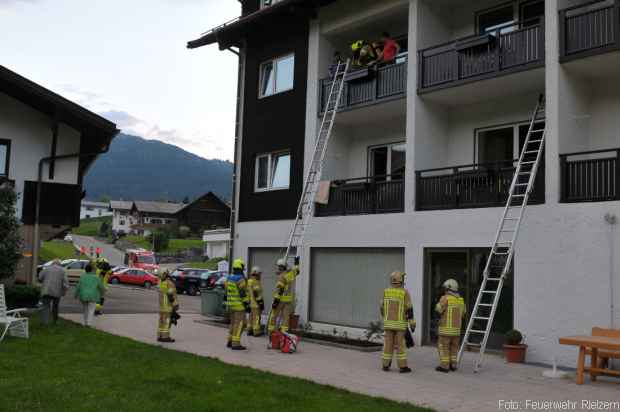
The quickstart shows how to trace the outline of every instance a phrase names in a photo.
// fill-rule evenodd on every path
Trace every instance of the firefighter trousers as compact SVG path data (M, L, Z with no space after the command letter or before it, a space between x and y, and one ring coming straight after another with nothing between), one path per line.
M171 312L159 312L158 335L158 339L170 339L170 329Z
M241 335L243 331L245 322L245 311L230 311L230 320L228 341L231 342L232 347L239 347L241 340Z
M407 359L405 339L405 330L385 330L384 339L384 346L382 360L383 367L390 367L394 353L396 353L397 364L399 368L407 367Z
M261 326L261 309L258 307L254 308L251 308L251 311L249 315L249 320L247 326L247 331L252 332L256 335L262 333Z
M280 327L280 331L284 332L288 332L289 326L290 316L292 312L292 302L280 302L276 308L271 310L268 323L268 331L270 335L274 332L279 321Z
M460 336L448 336L438 335L438 349L440 361L440 366L445 369L447 369L452 365L455 369L457 365L457 360L460 343Z

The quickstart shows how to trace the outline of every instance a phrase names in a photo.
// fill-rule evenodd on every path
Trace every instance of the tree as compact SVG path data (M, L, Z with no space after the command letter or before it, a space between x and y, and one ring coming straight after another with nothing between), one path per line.
M100 198L100 202L105 203L109 203L111 199L111 197L110 196L106 194L107 195L102 195Z
M147 239L153 246L154 252L161 252L168 248L170 236L168 232L159 229L148 235Z
M103 221L101 225L100 224L99 233L100 237L108 237L108 235L110 231L110 225L106 222L108 221Z
M16 214L15 205L17 198L13 189L0 189L0 279L12 277L14 275L18 262L20 258L21 240L19 233L19 225L15 215Z

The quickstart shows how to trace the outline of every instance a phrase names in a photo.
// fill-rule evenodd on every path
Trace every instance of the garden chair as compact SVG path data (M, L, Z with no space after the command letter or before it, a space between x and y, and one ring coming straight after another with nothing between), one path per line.
M0 331L2 331L0 338L0 343L8 332L12 336L19 337L28 339L29 335L28 318L21 317L21 313L27 309L17 309L8 311L5 296L4 285L0 283ZM2 325L4 325L4 331L3 329Z

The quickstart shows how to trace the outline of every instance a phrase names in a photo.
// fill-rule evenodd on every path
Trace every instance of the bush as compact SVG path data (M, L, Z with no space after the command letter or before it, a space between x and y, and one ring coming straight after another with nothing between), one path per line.
M17 198L15 192L11 189L0 189L0 279L12 277L14 274L20 257L21 241L18 230L18 223L15 214L15 205Z
M5 293L7 302L8 309L27 308L31 308L36 307L39 301L40 293L40 288L28 285L15 285L5 289Z
M106 238L111 235L111 228L109 224L105 221L104 220L101 224L101 225L99 228L99 236L105 238Z
M148 241L153 245L153 250L156 252L160 252L167 249L169 244L170 239L170 235L166 231L158 230L151 234L147 237Z
M521 332L515 329L508 331L504 336L505 340L505 344L510 345L517 345L521 344L523 340L523 336Z
M184 239L188 238L191 233L191 229L189 227L185 226L180 226L178 229L178 236L180 239Z

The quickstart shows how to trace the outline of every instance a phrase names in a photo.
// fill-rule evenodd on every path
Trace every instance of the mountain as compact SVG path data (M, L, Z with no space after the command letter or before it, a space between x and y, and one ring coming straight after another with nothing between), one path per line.
M213 159L209 160L190 153L176 146L157 141L124 134L119 134L112 142L109 152L100 156L92 166L84 180L87 200L99 200L103 198L131 200L163 200L180 202L187 197L193 199L207 192L212 191L225 200L230 200L232 172L233 166L231 162Z

